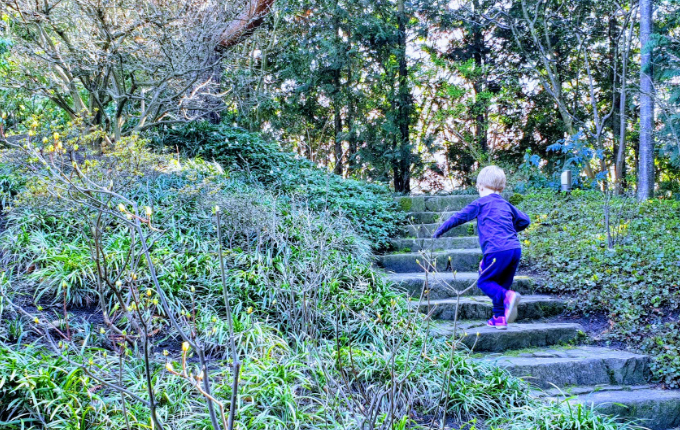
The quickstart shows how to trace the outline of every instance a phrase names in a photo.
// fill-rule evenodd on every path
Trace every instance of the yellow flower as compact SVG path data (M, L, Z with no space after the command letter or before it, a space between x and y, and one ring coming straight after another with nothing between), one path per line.
M152 291L151 289L147 289L146 293L148 297L151 297L152 295Z
M34 323L37 324L41 323L40 322L39 318L37 317L34 318Z
M152 209L148 206L146 206L145 209L147 217L151 217L152 213Z
M53 138L56 142L60 137L59 133L55 132L53 134Z
M164 356L168 356L169 355L169 351L167 350L163 350L163 354Z
M248 307L247 312L247 314L252 314L253 310L253 308L252 307Z
M169 372L173 372L174 370L174 368L171 362L167 362L165 368L166 366L166 368Z
M102 328L100 328L100 334L105 334L105 330L102 326Z
M46 137L45 136L42 140L43 143L45 144L49 142L49 139Z
M119 211L124 212L126 212L126 207L122 203L118 205L118 207Z
M190 348L190 347L189 343L185 341L182 345L182 351L184 352L188 352Z

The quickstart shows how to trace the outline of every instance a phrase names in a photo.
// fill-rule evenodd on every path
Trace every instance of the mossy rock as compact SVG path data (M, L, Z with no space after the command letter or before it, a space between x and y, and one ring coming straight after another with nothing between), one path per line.
M412 209L413 202L412 198L408 197L403 197L399 199L399 206L403 211L408 212Z

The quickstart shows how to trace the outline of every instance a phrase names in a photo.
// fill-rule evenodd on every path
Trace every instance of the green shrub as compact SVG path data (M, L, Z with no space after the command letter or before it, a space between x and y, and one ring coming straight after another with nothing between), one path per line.
M265 140L257 134L226 126L215 126L208 123L196 123L177 129L168 130L156 136L155 141L157 146L164 146L174 151L178 148L191 157L199 156L205 159L217 161L233 174L239 174L277 194L290 198L303 198L313 211L329 211L343 214L360 234L372 242L376 249L385 248L396 230L397 223L401 221L401 216L388 188L381 185L343 178L329 173L310 162L280 148L277 144Z
M664 347L675 348L678 340L668 328L664 329L664 322L680 309L680 202L672 200L653 200L640 204L633 199L613 197L610 201L610 229L612 245L610 249L604 213L606 199L601 192L576 190L569 196L540 191L527 194L519 207L530 214L533 222L525 235L525 252L533 267L544 273L547 283L546 287L556 292L575 294L578 298L576 305L582 312L603 312L609 317L612 328L610 339L628 342L632 347L664 352ZM680 387L680 369L676 360L671 360L668 353L655 356L656 373L668 386ZM654 341L649 340L650 332L654 337Z

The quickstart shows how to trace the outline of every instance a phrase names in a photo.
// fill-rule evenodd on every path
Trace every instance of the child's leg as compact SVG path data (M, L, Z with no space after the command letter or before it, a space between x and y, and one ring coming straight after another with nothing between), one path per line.
M521 249L516 249L510 250L507 252L512 252L513 255L509 258L508 264L505 271L499 275L498 282L501 286L507 290L511 288L518 267L520 262L521 256Z
M514 250L504 251L484 255L482 265L482 269L478 283L478 287L492 300L494 316L504 316L505 312L504 301L507 290L499 281L507 281L502 275L508 270L508 266L512 264Z

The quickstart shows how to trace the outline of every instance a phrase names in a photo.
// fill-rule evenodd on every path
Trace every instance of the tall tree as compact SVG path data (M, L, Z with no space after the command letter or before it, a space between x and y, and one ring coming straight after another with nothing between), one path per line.
M652 73L651 67L652 65L651 38L653 22L653 0L640 0L640 35L641 51L640 96L640 131L639 150L638 183L637 195L640 200L646 200L653 196L654 184L654 138L653 134L654 118L654 107Z

